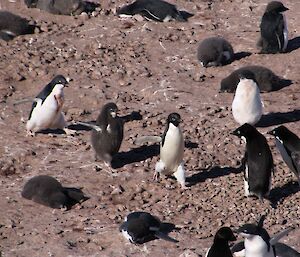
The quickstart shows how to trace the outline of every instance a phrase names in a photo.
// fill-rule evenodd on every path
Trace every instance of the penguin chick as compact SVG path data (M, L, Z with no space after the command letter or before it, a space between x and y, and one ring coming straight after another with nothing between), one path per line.
M272 238L270 238L269 234L263 227L263 223L265 216L262 216L257 224L246 224L240 227L237 231L241 235L245 238L244 245L239 244L239 247L235 246L231 249L234 253L238 248L244 248L244 250L239 249L240 253L234 256L257 257L295 257L298 255L290 255L286 253L296 253L293 249L285 245L277 242L283 237L285 236L295 228L288 228L282 231L276 235ZM283 249L287 250L287 252L283 254L278 254L278 252L283 252Z
M268 54L274 54L279 52L283 52L286 50L288 42L288 36L287 23L285 17L282 13L288 10L280 1L272 1L268 3L268 4L261 20L260 29L261 37L258 43L258 46L261 47L261 53Z
M215 235L213 244L209 249L206 254L205 257L233 257L230 248L228 244L229 241L235 241L236 239L232 231L229 227L222 227L217 231Z
M124 123L122 119L117 116L118 109L116 103L106 103L103 107L96 121L96 126L93 128L91 136L91 143L93 148L95 152L96 160L100 159L104 161L107 165L111 166L111 162L115 154L119 151L123 138Z
M33 34L34 32L35 26L30 24L28 20L7 11L0 11L0 39L7 41L11 40L15 37L21 35L29 34Z
M21 195L25 198L33 201L40 204L53 208L58 208L56 209L65 208L70 209L74 204L82 202L90 198L87 198L80 189L63 187L56 179L50 176L44 175L40 175L32 178L24 185Z
M162 22L166 22L174 19L175 20L183 22L188 21L183 16L180 11L177 10L176 6L165 1L161 0L136 0L136 1L128 5L121 7L117 12L117 13L120 17L125 16L132 16L137 14L142 15L145 19L150 20L152 20Z
M82 13L83 12L91 12L95 10L99 5L95 3L79 0L24 0L24 1L28 8L37 8L53 14L60 15L78 15Z
M184 140L183 135L179 126L181 119L180 115L177 113L171 113L168 117L166 127L160 143L160 160L156 163L155 170L154 179L158 180L160 174L169 175L173 174L176 178L179 183L181 184L182 188L186 188L185 183L185 173L183 160L184 146Z
M263 109L262 103L261 101L259 89L253 73L249 71L244 71L239 74L240 80L238 84L232 104L232 113L234 118L236 122L242 125L246 123L254 125L259 121L262 115Z
M64 102L64 98L63 87L67 86L68 82L65 77L61 75L57 75L50 83L46 85L43 89L36 97L33 104L30 112L28 121L26 125L27 131L28 134L35 135L35 133L46 129L62 129L68 134L71 132L66 128L67 124L65 120L64 115L61 110Z
M252 65L254 66L246 66L241 68L234 71L228 76L221 81L220 93L221 92L226 92L231 93L235 92L236 89L239 82L239 74L243 72L244 71L249 71L253 73L258 86L260 90L260 92L267 92L274 91L278 90L284 86L288 83L291 83L291 81L280 78L269 69L265 67L256 65Z
M123 236L132 243L137 244L141 244L154 239L158 238L166 240L175 243L179 242L178 241L170 237L164 232L162 230L162 224L158 218L146 212L132 212L125 218L125 222L120 226L119 231L122 232Z
M200 44L198 48L197 55L198 59L202 65L204 67L217 66L221 66L232 62L234 57L234 52L232 47L230 43L224 39L220 37L210 37L212 38L207 38L203 40Z
M295 174L298 181L300 187L300 176L299 161L297 161L297 151L299 154L300 150L300 141L299 137L284 126L282 125L268 132L268 134L273 135L275 138L276 146L278 149L283 159L291 171Z
M273 159L272 154L268 145L266 138L260 133L256 129L256 128L246 123L231 133L241 138L246 141L246 150L244 159L245 163L244 180L245 196L249 196L254 195L261 199L268 196L270 191L271 183L271 174L273 170Z

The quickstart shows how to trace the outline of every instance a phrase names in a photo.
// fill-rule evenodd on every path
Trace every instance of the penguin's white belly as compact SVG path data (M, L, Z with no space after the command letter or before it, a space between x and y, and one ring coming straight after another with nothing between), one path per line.
M161 160L164 164L165 168L163 173L166 174L171 174L175 172L182 161L183 160L184 144L183 136L179 128L169 128L169 129L166 135L164 144L165 145L161 146L160 153L160 158Z
M31 125L31 130L36 131L34 132L41 130L51 128L53 128L55 121L59 120L60 116L62 115L57 102L53 95L51 95L47 97L47 98L43 103L41 106L38 102L32 113L31 118L29 122Z
M259 236L254 236L253 238L249 239L246 238L244 244L245 242L245 256L248 257L275 257L274 253L273 252L272 246L270 246L270 250L268 253L267 245L263 239Z
M262 105L260 97L258 94L250 95L246 93L241 92L237 92L234 98L232 105L232 111L234 119L241 125L245 124L246 123L253 125L257 123L260 119L262 115Z

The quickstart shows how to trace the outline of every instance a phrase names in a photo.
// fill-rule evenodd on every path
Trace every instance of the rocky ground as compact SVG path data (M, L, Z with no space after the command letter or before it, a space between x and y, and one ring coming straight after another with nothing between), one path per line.
M0 249L4 256L178 256L188 249L193 253L203 256L213 240L213 235L220 226L225 225L235 228L247 222L254 222L262 214L268 214L264 225L270 234L275 234L283 228L300 225L300 190L295 178L282 160L272 138L266 135L274 157L275 167L271 194L274 204L245 198L240 162L244 152L244 143L229 133L237 127L231 113L232 94L218 94L221 79L237 68L254 64L266 66L282 77L292 80L293 84L275 92L262 94L265 114L257 128L263 133L282 123L300 136L299 50L297 44L300 34L300 4L295 1L284 1L290 11L286 12L293 49L289 53L274 55L258 55L255 45L259 34L259 23L267 0L175 1L178 7L194 14L187 23L174 22L166 23L147 22L139 18L122 20L115 15L116 8L123 5L124 1L101 1L101 8L90 16L84 15L78 17L56 16L34 9L27 9L21 0L11 1L1 0L1 8L34 20L40 25L41 31L33 35L21 36L10 42L0 41L0 104L1 108L0 117L0 180L1 184ZM30 110L30 103L12 106L16 100L34 96L57 74L69 76L72 80L69 87L65 89L66 100L63 109L69 122L95 120L102 105L110 100L116 102L122 116L138 111L142 116L142 120L134 119L126 123L124 140L118 158L118 166L112 173L101 163L95 163L90 143L90 131L80 129L74 137L63 134L39 134L34 138L26 136L25 124ZM167 114L175 111L181 114L183 121L182 128L186 141L185 156L187 179L190 185L189 190L182 190L172 178L165 179L155 184L152 180L155 163L158 159L158 146L137 147L132 143L137 136L162 134ZM20 194L23 185L29 178L39 174L49 174L65 185L81 188L91 199L68 211L54 210L23 199ZM117 229L128 212L137 210L149 211L164 221L174 223L178 229L169 235L179 240L178 244L157 240L138 246L126 242ZM223 67L203 69L196 60L196 51L199 41L213 35L223 36L233 44L235 52L248 52L253 54ZM299 228L282 240L300 251Z

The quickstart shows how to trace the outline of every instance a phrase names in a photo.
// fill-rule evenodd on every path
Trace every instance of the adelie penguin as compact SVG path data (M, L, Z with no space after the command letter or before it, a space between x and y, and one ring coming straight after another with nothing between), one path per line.
M255 75L251 72L247 70L239 73L239 82L237 86L234 98L232 104L232 113L235 121L241 125L246 123L254 125L260 120L263 112L263 106L261 101L259 89L257 83L255 79Z
M226 40L220 37L210 37L212 38L207 38L202 41L199 45L197 53L197 57L203 67L217 66L221 66L232 62L234 58L234 52L232 47L230 43Z
M245 169L244 172L244 182L245 196L257 196L261 201L264 197L268 197L271 186L271 179L273 168L273 159L272 154L268 145L266 138L260 133L256 129L256 128L248 124L245 124L233 131L232 134L237 136L243 139L246 143L246 150L244 158Z
M162 230L162 224L158 218L146 212L132 212L125 218L125 222L121 225L119 229L122 233L124 237L132 243L137 244L141 244L157 238L163 239L175 243L179 242L178 241L168 236L166 232Z
M48 129L60 129L64 130L66 134L72 134L71 130L67 129L67 124L65 120L64 114L62 113L62 109L64 102L64 94L63 89L68 85L68 81L63 75L58 75L54 77L50 83L46 85L40 93L34 99L32 106L26 126L27 132L28 134L33 135L37 132Z
M240 80L239 78L239 74L245 71L249 71L253 73L255 78L255 81L257 81L257 85L259 88L260 92L267 92L274 91L278 90L287 85L291 84L291 82L292 81L281 78L275 74L269 69L265 67L256 65L252 65L250 66L246 66L238 69L234 71L229 75L221 81L220 93L221 92L226 92L231 93L235 92L235 91Z
M288 34L287 23L283 12L290 10L279 1L272 1L268 3L268 4L262 18L260 26L261 37L257 43L258 47L261 47L261 53L266 54L274 54L280 52L285 52L288 44Z
M263 227L263 222L266 216L262 216L257 224L246 224L240 227L237 231L239 234L245 238L245 242L240 242L233 246L231 250L235 256L254 257L299 257L299 253L292 248L282 243L278 242L281 238L285 236L295 228L290 227L278 233L271 238L268 233Z
M296 156L299 156L300 150L300 141L299 137L284 126L282 125L268 132L268 134L273 135L275 138L276 146L278 149L283 159L291 171L295 174L298 181L300 187L300 173L299 158Z
M32 24L26 19L9 12L5 11L0 11L0 39L7 41L11 40L17 36L22 35L29 34L33 34L36 26Z
M91 139L91 143L93 148L95 152L95 159L104 161L107 166L111 167L111 163L114 155L119 151L121 144L123 140L124 122L117 114L118 108L116 104L111 102L104 105L96 121L96 125L82 122L76 123L82 125L87 126L92 128Z
M215 235L213 244L209 249L206 254L205 257L233 257L229 245L229 241L235 241L236 239L235 235L234 235L232 230L228 227L222 227L217 231Z
M95 3L86 1L78 0L24 0L24 1L28 8L37 8L53 14L60 15L78 15L82 13L82 12L86 12L88 13L94 11L99 5Z
M173 174L184 189L186 188L185 181L185 174L183 158L184 148L184 138L181 130L179 125L181 121L181 116L177 113L171 113L168 117L166 127L162 137L158 136L146 136L138 138L134 143L140 145L147 141L160 142L160 159L155 166L155 170L154 179L158 181L160 174L167 175L171 175Z
M121 7L117 12L118 16L122 17L131 16L139 14L148 20L152 20L162 22L167 22L171 20L175 20L183 22L188 21L181 12L177 10L176 6L165 1L161 0L136 0L136 1L128 5Z
M31 200L35 202L49 207L58 209L65 208L70 209L73 205L77 203L81 203L89 198L85 196L81 190L76 188L63 187L60 182L59 182L54 178L50 176L44 175L40 175L32 178L24 185L21 195L26 199Z

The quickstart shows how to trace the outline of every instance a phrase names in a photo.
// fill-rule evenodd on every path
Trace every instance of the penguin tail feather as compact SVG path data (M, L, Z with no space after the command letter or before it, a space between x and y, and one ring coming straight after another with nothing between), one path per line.
M136 139L135 138L134 144L137 145L142 145L148 142L149 143L160 143L162 140L163 139L159 136L142 136L140 137Z
M176 243L180 242L179 241L173 238L172 238L166 234L159 231L157 231L156 230L155 235L157 238L165 240L171 242Z

